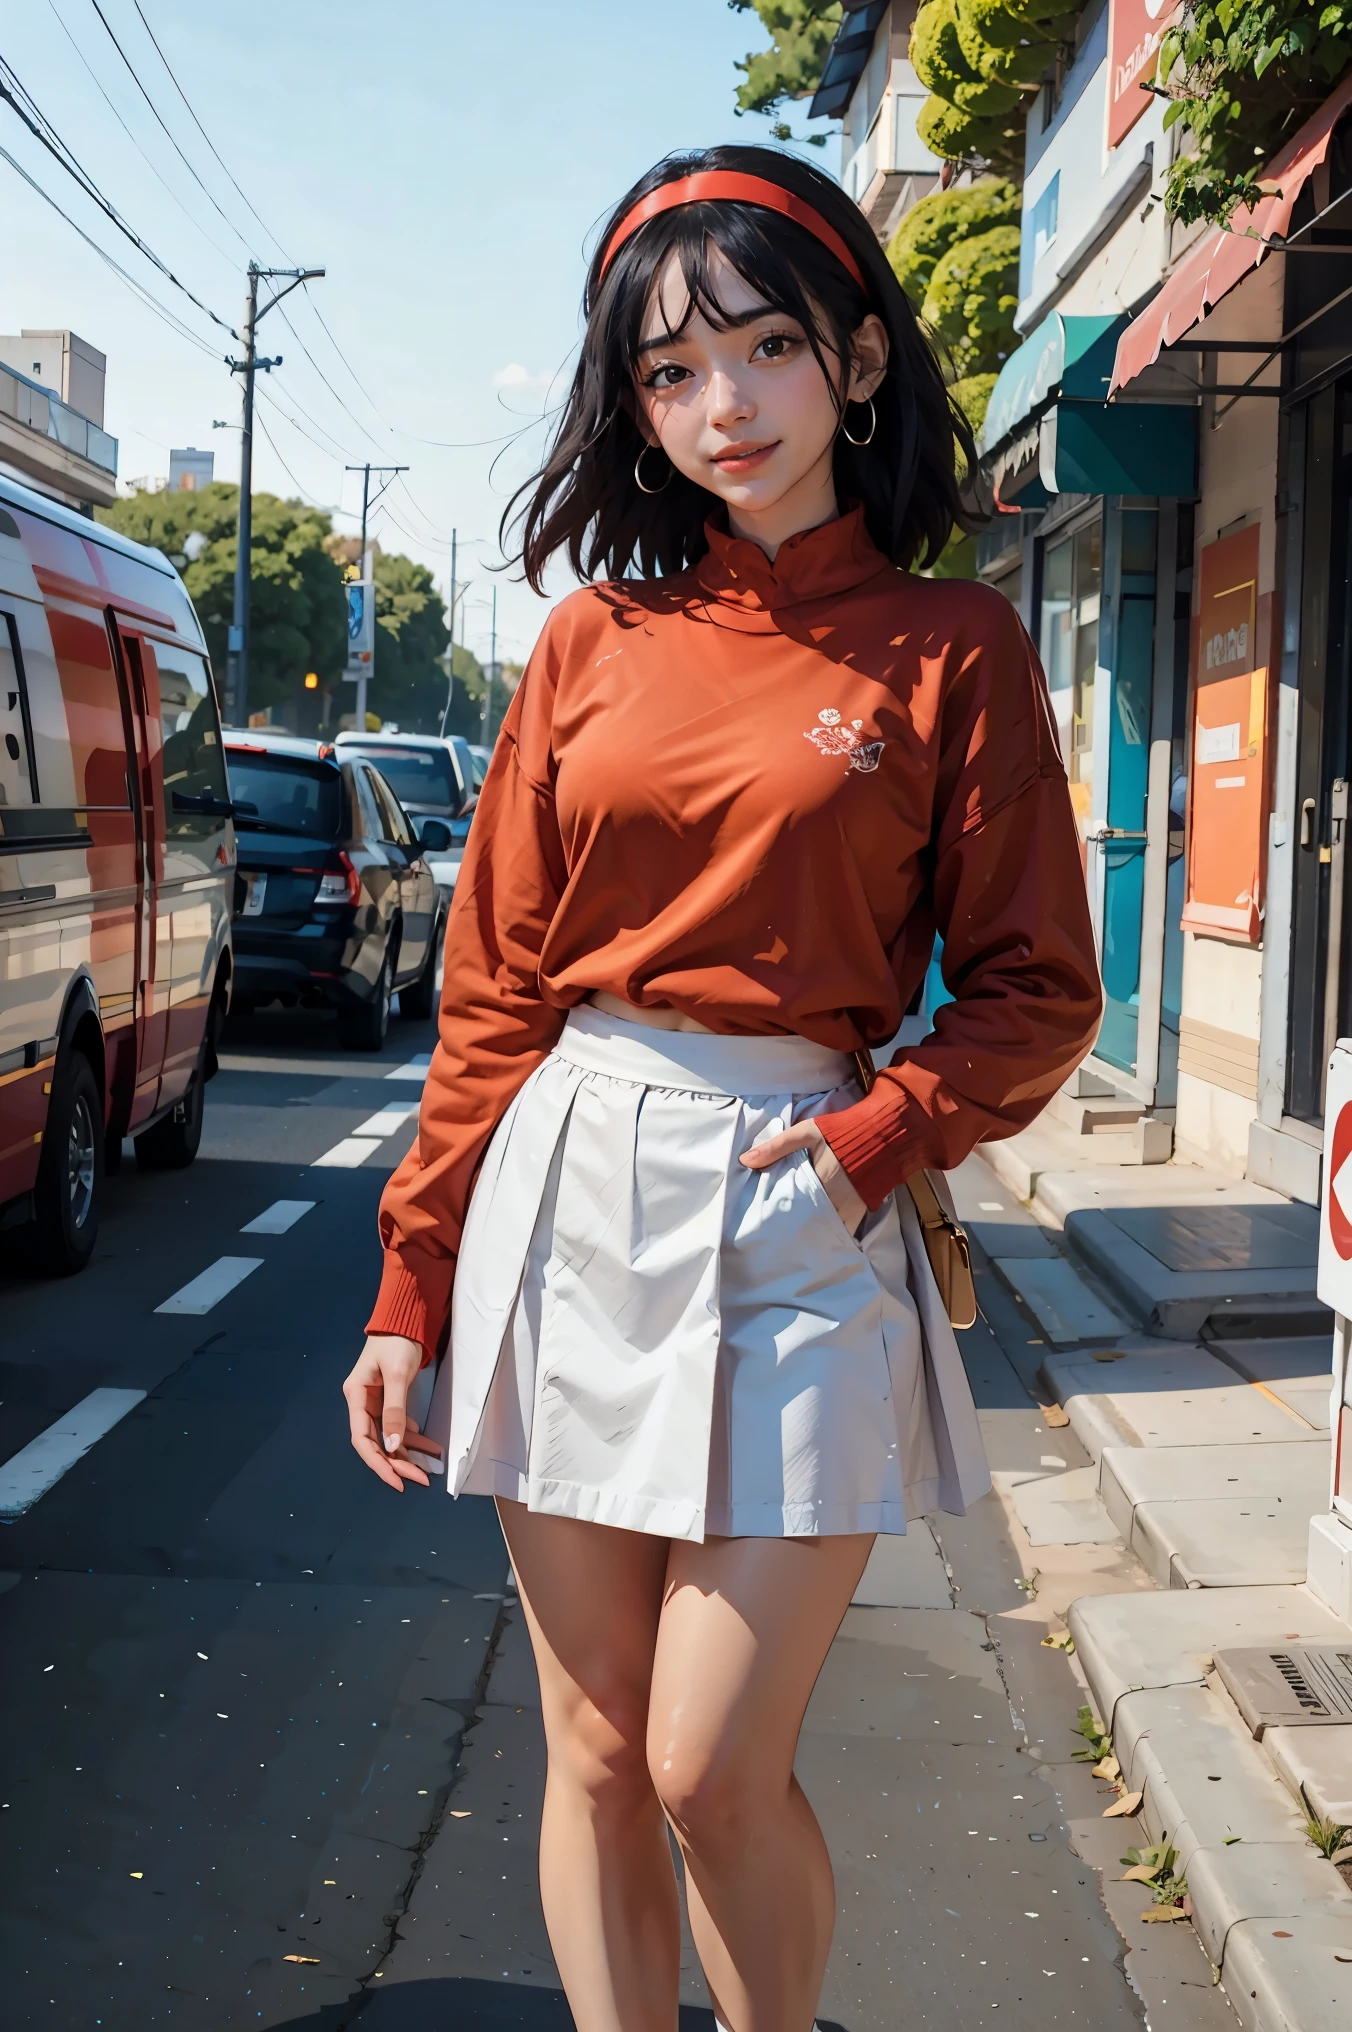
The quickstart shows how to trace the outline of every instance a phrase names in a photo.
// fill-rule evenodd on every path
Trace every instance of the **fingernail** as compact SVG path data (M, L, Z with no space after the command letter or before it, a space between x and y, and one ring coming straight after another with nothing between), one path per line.
M385 1433L384 1438L384 1445L387 1453L393 1453L397 1451L401 1443L400 1436L392 1433Z

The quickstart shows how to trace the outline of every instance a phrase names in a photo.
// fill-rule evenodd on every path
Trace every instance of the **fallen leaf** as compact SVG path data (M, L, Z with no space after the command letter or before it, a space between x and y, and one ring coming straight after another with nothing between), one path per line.
M1343 1955L1336 1952L1334 1956L1335 1960L1341 1963L1352 1963L1352 1955Z
M1234 1836L1224 1838L1224 1845L1228 1846L1238 1844L1242 1839L1242 1837Z
M1272 1935L1273 1938L1290 1939L1294 1937L1289 1931L1275 1930Z
M336 1887L336 1880L323 1880L323 1884L326 1886L332 1886Z
M1160 1870L1161 1865L1141 1863L1130 1867L1119 1881L1128 1882L1134 1881L1148 1884L1153 1883Z
M1181 1906L1153 1906L1145 1910L1140 1916L1144 1923L1169 1923L1185 1920L1187 1916Z
M128 1873L132 1878L137 1880L141 1880L144 1874L141 1870Z
M320 1965L320 1958L294 1954L288 1954L281 1958L286 1962L303 1965Z
M450 1817L459 1818L471 1817L470 1810L451 1810Z
M1061 1631L1050 1634L1041 1641L1042 1648L1049 1648L1069 1654L1073 1654L1075 1650L1074 1640L1069 1631Z
M1121 1774L1119 1761L1115 1755L1109 1755L1099 1763L1092 1767L1091 1776L1107 1781L1117 1780Z
M1093 1352L1093 1359L1100 1363L1111 1363L1125 1358L1125 1352L1117 1350L1105 1350Z
M1143 1799L1143 1790L1137 1790L1121 1797L1106 1809L1101 1817L1122 1817L1134 1814L1139 1808Z
M1352 1844L1347 1844L1335 1851L1330 1859L1335 1865L1352 1863Z
M1069 1416L1058 1403L1041 1407L1046 1424L1051 1429L1060 1429L1069 1426L1070 1422Z

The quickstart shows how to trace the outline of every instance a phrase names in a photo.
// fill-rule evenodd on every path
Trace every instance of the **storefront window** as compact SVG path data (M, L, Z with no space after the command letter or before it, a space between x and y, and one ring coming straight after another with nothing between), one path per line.
M1070 535L1048 544L1043 561L1040 650L1048 681L1077 822L1082 838L1087 835L1092 812L1094 691L1097 666L1102 562L1101 520L1097 518Z

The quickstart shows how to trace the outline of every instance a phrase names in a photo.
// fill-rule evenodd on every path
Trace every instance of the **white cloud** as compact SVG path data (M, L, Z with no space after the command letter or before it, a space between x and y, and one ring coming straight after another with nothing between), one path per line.
M511 362L494 373L491 384L498 389L521 393L533 393L543 398L548 392L555 378L554 370L531 371L519 362Z

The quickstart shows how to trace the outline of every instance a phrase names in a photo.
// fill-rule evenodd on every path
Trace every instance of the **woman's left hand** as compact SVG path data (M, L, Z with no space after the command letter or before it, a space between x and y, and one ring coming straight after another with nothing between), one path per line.
M867 1204L857 1191L814 1120L808 1119L781 1133L769 1137L741 1156L740 1163L748 1169L763 1170L800 1150L805 1150L830 1201L850 1234L855 1234L868 1211Z

